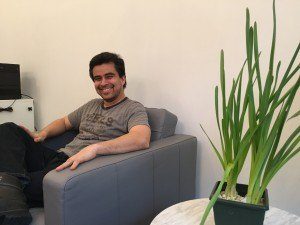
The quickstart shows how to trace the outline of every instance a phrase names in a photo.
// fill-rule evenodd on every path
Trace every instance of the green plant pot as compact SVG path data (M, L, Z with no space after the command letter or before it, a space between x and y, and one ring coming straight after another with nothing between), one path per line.
M218 198L214 206L213 207L215 223L217 225L263 225L264 217L265 217L265 213L269 208L269 202L267 189L263 195L263 205L257 205L228 200L223 200L225 199ZM236 188L239 195L244 197L246 194L248 185L241 184L237 184ZM215 185L210 196L210 200L217 188L220 182L219 180ZM225 182L221 190L224 191L226 187L226 183Z

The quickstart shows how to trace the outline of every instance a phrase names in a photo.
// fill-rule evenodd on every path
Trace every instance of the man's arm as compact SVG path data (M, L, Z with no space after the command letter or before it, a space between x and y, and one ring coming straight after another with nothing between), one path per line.
M110 154L126 153L127 152L139 150L148 148L149 146L151 132L149 127L145 125L137 125L133 127L132 127L130 131L126 134L112 140L96 143L95 146L97 154L103 155Z
M47 138L59 135L72 128L71 124L67 116L63 117L54 121L40 131L35 133L34 133L30 131L26 128L21 126L34 140L36 142L40 142L46 139Z
M122 153L145 149L149 147L151 132L149 127L145 125L136 125L130 129L129 133L126 134L112 140L100 142L90 145L83 149L78 153L71 157L64 163L56 168L57 171L60 171L70 166L71 169L76 169L79 164L92 159L99 155L115 154Z
M59 119L58 119L54 121L44 128L40 131L45 133L47 138L56 136L61 134L72 128L71 124L67 116L64 117Z

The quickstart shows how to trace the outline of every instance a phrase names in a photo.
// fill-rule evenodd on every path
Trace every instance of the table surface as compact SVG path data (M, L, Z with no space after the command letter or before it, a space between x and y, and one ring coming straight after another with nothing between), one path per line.
M203 213L210 199L205 198L203 199L199 199L191 200L179 203L168 208L163 211L155 217L151 224L152 225L199 225ZM270 209L266 212L265 216L264 225L300 225L300 217L280 209L274 207L270 207ZM207 219L205 224L210 225L215 225L213 215L213 211L212 209Z

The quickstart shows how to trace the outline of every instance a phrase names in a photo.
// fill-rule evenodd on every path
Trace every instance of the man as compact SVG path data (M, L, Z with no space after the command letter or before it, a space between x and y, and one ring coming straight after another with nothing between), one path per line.
M19 182L23 186L29 207L36 206L40 206L43 200L42 185L42 181L47 172L55 168L60 171L68 167L72 170L76 169L79 164L93 159L98 155L115 154L144 149L149 147L150 137L151 134L145 109L140 103L130 100L125 96L124 89L126 86L126 81L124 61L117 55L112 53L104 52L92 58L89 65L89 70L90 76L94 83L95 89L102 99L93 99L73 112L66 116L53 122L37 133L33 133L24 127L21 128L12 123L0 124L0 176L15 185ZM29 224L31 219L28 209L21 203L15 207L9 206L9 209L0 209L0 225L2 217L2 224ZM58 151L50 150L39 143L47 138L59 135L70 129L76 129L80 131L73 141L63 148ZM3 189L0 182L0 191L10 193L16 192L16 189L12 190ZM9 210L13 213L7 214L4 213ZM7 202L11 201L7 198Z

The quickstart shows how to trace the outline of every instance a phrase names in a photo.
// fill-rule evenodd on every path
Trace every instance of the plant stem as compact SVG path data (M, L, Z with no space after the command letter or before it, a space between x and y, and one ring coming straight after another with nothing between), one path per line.
M235 175L232 170L229 175L227 181L226 189L225 190L225 194L226 198L231 199L235 199L237 195L236 186L236 180L234 180Z
M211 209L217 200L220 193L222 189L224 183L227 178L233 167L233 164L228 164L228 165L225 170L222 180L219 185L216 191L210 201L207 207L206 208L201 220L200 225L204 225L207 218Z

